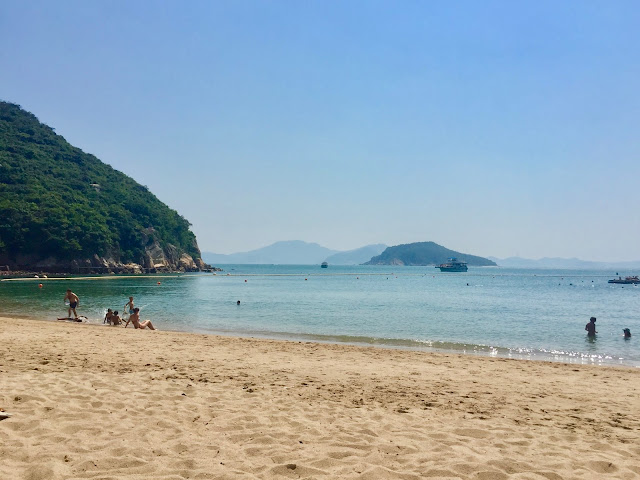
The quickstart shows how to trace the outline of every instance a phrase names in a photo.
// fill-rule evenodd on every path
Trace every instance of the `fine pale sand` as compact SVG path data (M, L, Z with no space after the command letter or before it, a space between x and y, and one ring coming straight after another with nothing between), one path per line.
M337 345L236 338L4 318L0 318L0 407L13 415L0 422L0 479L269 479L273 478L354 479L636 479L640 478L640 369L599 367Z

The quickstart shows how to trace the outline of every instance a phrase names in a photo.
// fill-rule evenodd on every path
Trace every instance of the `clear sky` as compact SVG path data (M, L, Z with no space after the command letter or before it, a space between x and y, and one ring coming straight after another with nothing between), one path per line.
M331 1L24 1L0 0L0 99L20 104L74 144L139 181L191 222L202 250L223 253L251 250L280 240L301 239L343 251L372 243L396 244L432 240L454 250L485 256L557 256L608 261L640 259L640 1Z

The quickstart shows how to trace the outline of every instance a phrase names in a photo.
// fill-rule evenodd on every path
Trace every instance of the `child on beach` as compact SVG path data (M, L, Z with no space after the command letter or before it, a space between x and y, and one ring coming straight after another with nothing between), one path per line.
M111 309L108 309L103 321L103 324L106 324L111 325L112 321L113 313Z
M114 311L112 316L111 319L111 321L112 325L116 326L121 325L122 321L118 314L120 313L118 311Z
M134 299L131 295L131 297L129 297L129 301L125 304L124 308L124 312L127 313L128 311L129 315L132 315L134 312L134 308L135 310L134 303Z

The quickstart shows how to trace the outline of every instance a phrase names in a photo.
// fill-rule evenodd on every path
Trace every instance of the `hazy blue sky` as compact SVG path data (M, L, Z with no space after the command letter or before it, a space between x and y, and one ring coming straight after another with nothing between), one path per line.
M301 239L336 249L349 249L372 243L395 244L431 240L456 250L481 255L538 257L560 256L607 261L640 259L640 1L598 1L232 1L220 2L16 1L0 0L0 99L19 103L72 143L148 186L157 196L191 221L202 250L227 253L257 248L278 240Z

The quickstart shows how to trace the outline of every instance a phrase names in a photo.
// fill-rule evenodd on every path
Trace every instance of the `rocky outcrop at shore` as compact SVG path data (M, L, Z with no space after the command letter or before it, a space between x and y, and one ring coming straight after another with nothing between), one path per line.
M35 255L23 255L12 259L5 255L0 255L0 269L4 272L14 272L19 271L28 272L66 273L79 274L120 273L137 274L150 273L192 272L205 271L221 271L222 269L210 266L198 257L194 259L191 255L183 252L172 244L168 244L166 249L162 248L157 240L151 240L149 245L145 247L143 256L138 263L132 262L123 263L112 256L100 256L96 254L88 258L82 258L66 261L51 257L40 259Z

